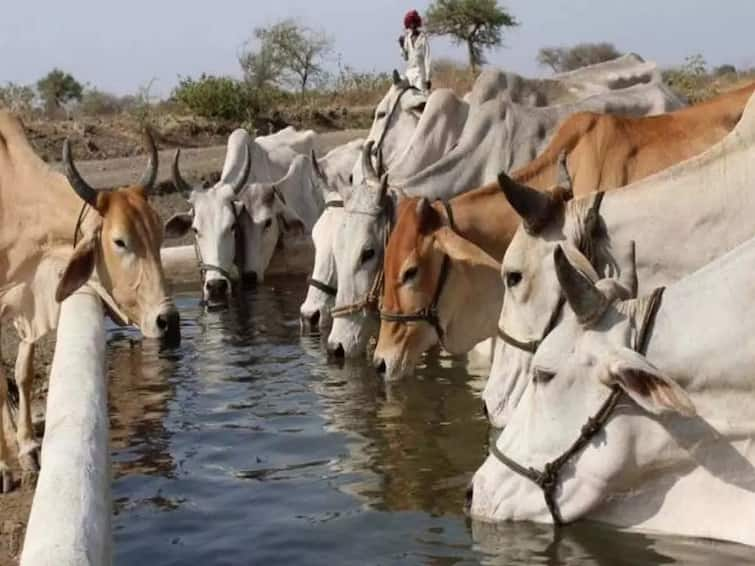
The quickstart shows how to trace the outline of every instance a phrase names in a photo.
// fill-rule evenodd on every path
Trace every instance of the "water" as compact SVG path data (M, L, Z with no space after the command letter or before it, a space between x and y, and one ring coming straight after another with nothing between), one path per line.
M115 512L114 529L116 565L359 564L575 564L741 564L751 559L751 548L710 542L622 533L586 522L555 533L550 527L526 524L494 526L472 522L462 514L465 487L484 457L489 430L481 411L480 392L484 384L484 371L470 371L464 361L433 355L416 376L387 388L367 365L328 366L318 338L299 337L297 308L305 292L304 282L278 280L240 298L228 312L204 313L194 295L180 295L183 341L180 349L160 352L156 344L139 341L137 335L118 330L111 332L109 353Z

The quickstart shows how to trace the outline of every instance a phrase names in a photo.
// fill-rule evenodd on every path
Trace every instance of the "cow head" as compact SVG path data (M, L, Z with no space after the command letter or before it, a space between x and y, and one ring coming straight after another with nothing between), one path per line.
M363 304L369 299L376 299L378 295L370 296L371 291L378 291L375 284L382 266L385 242L394 220L395 195L388 191L387 175L379 180L370 160L372 144L368 142L364 147L362 159L366 174L366 182L359 187L355 187L345 206L335 248L335 260L337 279L336 309ZM336 311L328 341L328 350L337 356L355 357L365 353L368 340L378 331L375 304L359 308L355 308L349 312Z
M145 135L149 158L147 169L137 185L113 191L97 191L87 184L78 171L73 161L69 141L65 141L63 149L63 163L68 180L75 191L97 216L93 219L82 216L81 227L82 236L77 243L56 290L56 301L62 301L90 279L94 275L104 290L106 303L112 298L111 307L139 327L145 336L169 339L174 342L180 339L179 316L171 297L167 293L160 253L163 235L159 217L148 201L149 192L157 178L158 154L151 134L148 130Z
M513 410L507 426L496 441L498 450L522 466L540 468L565 452L615 388L619 388L631 402L622 403L621 418L611 418L602 429L603 441L588 443L584 450L573 456L561 477L561 486L555 491L557 504L564 521L571 521L587 514L614 492L629 493L638 489L637 479L647 482L649 476L665 470L676 478L678 473L671 466L681 463L685 474L689 473L689 454L679 450L679 440L668 433L672 427L666 419L663 425L649 415L694 416L695 408L686 391L633 349L637 329L646 315L648 304L644 299L623 301L632 290L624 283L605 280L595 283L572 265L561 248L555 248L553 266L568 303L563 322L546 337L533 359L531 375L520 402ZM488 520L532 520L546 522L551 519L541 489L530 480L514 472L492 454L474 476L471 495L471 515ZM688 421L683 429L691 429Z
M385 372L386 379L395 379L412 373L422 353L440 341L450 353L465 353L473 347L481 328L487 328L483 335L494 334L503 291L499 276L500 264L481 250L455 233L449 226L440 209L423 198L406 200L400 205L397 224L388 243L384 264L385 273L382 312L406 316L435 308L437 326L429 320L411 321L382 320L374 360L376 368ZM446 273L442 274L445 261Z
M246 185L250 173L252 160L249 145L245 143L245 148L243 152L244 160L240 167L230 168L235 174L233 182L223 178L211 188L206 189L192 187L182 177L179 166L180 149L176 153L172 169L174 183L191 205L191 212L176 214L166 222L165 229L167 237L181 237L192 229L195 243L201 263L203 292L203 301L209 306L219 306L227 304L233 282L240 276L236 263L237 255L237 241L243 228L240 224L244 219L244 204L238 200L239 194Z
M578 246L566 242L574 242L574 224L566 215L567 203L572 193L559 186L550 191L539 191L520 184L501 173L499 183L510 204L522 219L522 225L518 228L507 249L502 262L501 275L505 291L498 327L518 341L536 343L546 334L549 326L559 314L561 303L561 293L552 259L553 250L561 242L569 255L578 254ZM486 411L494 425L502 426L524 390L532 356L531 352L502 342L497 345L490 376L483 395ZM586 260L584 269L594 271Z
M392 162L396 158L416 127L427 103L427 95L421 91L411 86L406 79L402 79L394 70L393 83L386 94L376 107L373 122L367 137L368 142L374 142L374 158L380 149L388 162Z

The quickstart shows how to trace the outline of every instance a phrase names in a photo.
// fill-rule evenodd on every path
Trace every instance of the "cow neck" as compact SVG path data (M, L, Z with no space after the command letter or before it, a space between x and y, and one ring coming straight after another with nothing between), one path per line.
M594 267L596 260L597 248L590 234L594 226L598 225L600 214L600 209L605 193L598 192L586 214L578 223L580 227L578 239L579 243L578 247ZM499 326L497 334L500 339L507 344L520 350L534 354L542 343L558 322L565 303L565 296L561 291L558 301L540 338L533 340L521 340L515 337Z
M564 466L585 448L590 442L607 424L622 394L621 387L614 385L610 394L593 416L589 417L581 429L577 439L561 455L547 463L540 469L531 466L527 467L506 456L497 448L497 441L492 443L489 453L513 472L530 480L542 490L545 502L553 520L554 526L558 527L565 524L556 499L556 490L558 486L560 472ZM661 303L664 287L658 287L636 311L642 313L633 348L643 356L647 350L651 328Z
M426 307L412 313L403 313L396 311L386 311L381 309L379 312L380 319L387 322L401 323L424 322L432 326L437 334L440 343L445 349L444 340L445 335L441 321L439 311L439 302L447 280L450 266L450 257L444 251L438 282L430 304ZM458 234L451 205L445 201L441 201L445 210L449 228L455 233Z
M321 291L327 295L333 297L337 296L337 288L324 282L314 278L312 275L307 280L309 286L313 287ZM325 203L325 209L336 208L344 208L344 204L343 200L332 200Z

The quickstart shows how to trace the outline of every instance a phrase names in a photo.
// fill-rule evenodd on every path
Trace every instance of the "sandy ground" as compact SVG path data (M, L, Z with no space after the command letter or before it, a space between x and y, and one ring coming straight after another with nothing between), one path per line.
M0 495L0 566L12 566L17 565L33 494L33 487L27 475L24 479L18 469L14 467L14 477L17 481L17 487L12 493ZM108 188L125 185L139 178L145 165L143 156L77 162L82 175L95 187ZM182 151L182 172L188 181L193 183L214 182L219 176L225 153L225 146L204 147ZM33 408L38 434L42 433L45 394L47 389L47 377L54 350L54 336L50 335L39 342L35 350L34 367L35 371ZM151 201L164 220L179 211L189 210L186 202L180 195L175 193L170 178L170 167L174 150L160 151L160 162L157 194ZM12 378L14 362L18 343L12 326L3 324L0 339L0 351L6 375ZM316 152L320 155L339 145L366 134L364 130L345 130L318 135L316 142ZM12 430L5 430L10 446L14 446ZM166 245L176 245L187 242L171 241ZM12 465L16 464L14 457Z

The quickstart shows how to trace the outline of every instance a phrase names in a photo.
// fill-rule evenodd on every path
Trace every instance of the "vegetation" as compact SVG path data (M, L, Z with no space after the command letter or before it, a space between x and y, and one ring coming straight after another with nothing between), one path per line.
M600 43L581 43L571 47L542 47L537 54L537 61L540 65L550 67L555 73L571 71L583 67L617 58L623 54L612 44L604 41Z
M290 19L279 22L268 28L256 28L254 35L259 45L259 51L247 51L241 55L240 62L246 79L256 88L265 88L274 84L280 87L297 90L303 94L312 83L320 87L327 79L327 73L324 68L324 58L332 51L333 41L327 34L303 26Z
M707 63L701 54L695 54L685 58L685 63L678 67L667 69L663 72L663 79L674 91L683 96L691 103L695 103L709 98L718 94L718 89L715 84L711 81L707 69Z
M485 63L484 51L502 46L503 34L503 28L516 26L520 23L494 0L436 0L428 7L426 28L428 33L436 35L450 35L456 44L466 43L470 67L474 73Z
M37 90L47 112L51 114L63 108L66 103L75 100L81 100L83 92L83 86L70 74L56 68L37 82Z
M29 86L19 85L9 81L5 86L0 86L0 108L6 108L16 113L24 115L30 113L32 110L35 96L35 92L33 88Z

